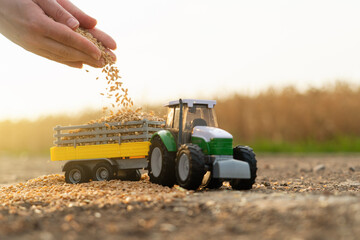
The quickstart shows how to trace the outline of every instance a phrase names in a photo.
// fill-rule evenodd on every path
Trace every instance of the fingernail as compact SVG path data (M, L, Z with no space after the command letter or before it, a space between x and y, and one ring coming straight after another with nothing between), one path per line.
M75 19L73 18L69 18L67 21L67 26L71 28L72 29L74 29L78 27L79 26L79 22Z

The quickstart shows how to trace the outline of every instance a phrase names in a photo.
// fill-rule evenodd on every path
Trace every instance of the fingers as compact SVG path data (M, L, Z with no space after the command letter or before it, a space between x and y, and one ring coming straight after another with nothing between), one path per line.
M64 61L59 59L62 59L58 56L54 54L49 52L46 50L40 50L37 54L40 56L44 57L48 59L59 63L64 64L71 67L78 68L82 68L83 64L82 62L74 61Z
M37 51L37 54L48 59L59 63L64 64L71 67L78 68L82 68L84 63L88 65L96 68L97 66L91 65L93 64L86 63L79 61L67 61L63 60L63 58L46 50L43 50L41 49Z
M55 0L36 0L36 2L48 16L52 17L55 21L66 25L70 28L72 29L76 29L80 24L78 20L74 17L66 10Z
M65 64L65 65L75 68L77 68L81 69L83 67L83 63L81 62L59 62Z
M105 52L109 54L114 62L116 62L117 58L115 54L111 51L107 49L105 49Z
M93 18L86 14L69 1L67 0L57 0L58 3L65 9L70 13L80 22L80 26L84 28L91 29L95 27L97 23L96 19Z
M88 29L88 30L98 41L102 42L105 47L110 49L115 50L117 46L116 47L116 43L112 37L111 37L107 34L98 29L94 28L95 29Z
M94 67L98 68L103 67L105 63L103 59L97 60L96 60L80 51L71 47L65 46L51 39L46 39L46 38L42 40L42 43L39 50L49 58L50 57L57 60L57 61L66 62L81 62Z
M84 37L70 29L62 24L57 23L46 17L45 16L41 24L46 25L42 28L46 29L45 36L67 46L71 47L80 51L92 57L96 60L99 60L101 57L101 52L97 46Z

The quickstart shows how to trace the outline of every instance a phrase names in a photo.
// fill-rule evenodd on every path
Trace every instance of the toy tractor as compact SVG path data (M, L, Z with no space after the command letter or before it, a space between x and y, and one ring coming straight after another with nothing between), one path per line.
M166 106L168 107L168 111L165 129L156 132L152 137L148 157L148 173L151 182L171 187L175 184L187 189L197 190L200 186L212 189L221 188L223 181L229 181L233 189L240 190L246 190L251 189L255 181L257 168L257 163L254 152L250 147L244 146L237 146L233 148L233 138L231 134L219 128L217 122L214 109L216 101L210 100L179 99L179 100L169 102Z

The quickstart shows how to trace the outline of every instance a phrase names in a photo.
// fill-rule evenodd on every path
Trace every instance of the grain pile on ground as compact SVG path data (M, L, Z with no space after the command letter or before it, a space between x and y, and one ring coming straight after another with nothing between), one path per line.
M80 184L66 184L64 180L64 176L57 174L52 175L44 176L29 180L27 182L0 188L0 210L7 209L11 212L20 214L25 212L29 213L28 209L32 210L36 213L51 212L64 209L70 207L82 207L86 206L101 207L108 205L141 203L146 205L152 202L163 202L168 203L177 198L182 198L191 192L180 188L170 188L150 183L147 178L147 175L143 175L141 181L134 182L117 180L107 181L96 181ZM126 210L132 210L133 207L129 205Z

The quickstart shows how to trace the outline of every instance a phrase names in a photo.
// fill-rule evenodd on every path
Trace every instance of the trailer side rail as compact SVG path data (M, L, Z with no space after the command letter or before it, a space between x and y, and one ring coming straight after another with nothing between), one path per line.
M121 144L123 142L147 141L151 138L152 134L162 129L162 128L165 123L164 121L149 121L145 119L138 121L120 122L98 123L84 125L68 126L57 126L53 129L56 131L54 144L58 147L71 146L75 147L83 145L95 145L113 143Z

